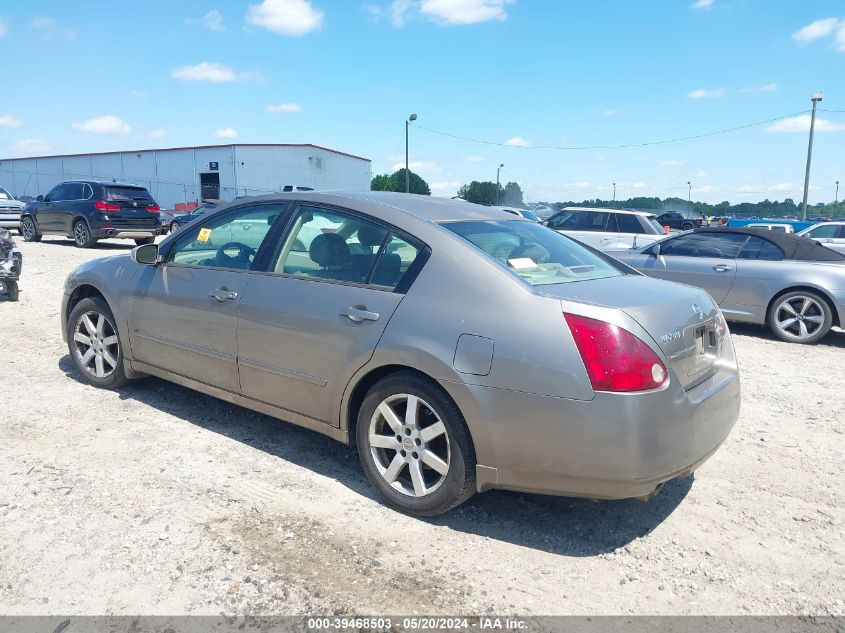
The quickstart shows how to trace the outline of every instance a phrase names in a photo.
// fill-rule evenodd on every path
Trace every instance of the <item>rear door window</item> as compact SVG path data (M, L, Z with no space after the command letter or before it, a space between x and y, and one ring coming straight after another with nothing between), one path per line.
M661 255L672 256L727 258L733 259L737 257L750 236L739 234L695 233L686 235L660 243L661 247Z
M618 231L622 233L643 234L645 231L638 217L632 214L614 214L618 227Z
M610 214L606 212L601 212L591 211L582 214L585 216L583 225L579 228L582 230L597 232L605 232Z
M64 194L64 200L73 201L84 199L83 190L83 183L68 183L64 185L63 196Z
M579 218L581 214L576 212L564 212L556 215L549 219L547 225L551 228L558 230L577 230Z
M739 259L748 259L774 261L781 261L784 257L784 253L778 246L767 240L755 236L751 236L739 255Z
M837 234L837 230L844 227L838 227L835 225L824 225L810 231L807 237L816 238L834 238Z

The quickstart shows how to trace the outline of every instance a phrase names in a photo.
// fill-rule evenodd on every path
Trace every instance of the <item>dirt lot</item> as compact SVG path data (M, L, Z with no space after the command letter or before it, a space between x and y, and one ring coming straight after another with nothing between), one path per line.
M100 391L79 382L59 332L60 295L64 276L85 259L126 252L126 243L104 243L95 251L76 250L69 241L49 239L40 244L20 244L25 261L20 303L0 303L0 368L0 614L356 613L523 614L845 614L845 495L842 471L845 460L845 333L835 332L815 348L774 342L761 328L735 327L734 338L743 374L744 402L740 421L722 449L690 480L672 482L652 501L602 502L489 492L443 518L421 522L383 508L366 482L353 450L321 436L153 378L116 392Z

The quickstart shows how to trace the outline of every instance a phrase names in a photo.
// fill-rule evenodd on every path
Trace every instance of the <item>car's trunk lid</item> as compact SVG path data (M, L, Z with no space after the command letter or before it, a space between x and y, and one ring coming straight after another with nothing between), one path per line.
M718 307L705 290L637 275L624 276L564 284L549 285L538 288L541 292L563 300L620 309L636 321L651 337L664 354L685 388L691 388L713 374L724 334Z

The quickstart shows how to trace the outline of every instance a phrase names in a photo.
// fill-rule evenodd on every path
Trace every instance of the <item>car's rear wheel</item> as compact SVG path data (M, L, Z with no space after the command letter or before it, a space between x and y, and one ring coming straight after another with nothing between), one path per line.
M155 237L146 237L144 238L138 238L134 240L135 244L139 246L144 245L151 244L155 241Z
M91 248L96 244L97 240L92 237L87 223L83 220L78 220L73 227L73 238L76 246L82 248Z
M175 221L170 223L170 231L171 233L175 232L179 229L180 225L176 222Z
M691 223L686 223L682 225L682 230L684 231L691 230L696 227Z
M19 287L17 281L8 281L4 282L6 287L6 294L8 302L17 302L19 299Z
M825 299L812 291L799 290L787 293L777 298L770 307L768 315L768 324L774 334L782 340L789 342L808 344L814 343L826 336L832 326L833 318L831 308Z
M34 220L30 217L26 217L21 221L20 230L21 234L25 242L37 242L41 241L42 235L37 230Z
M123 352L113 314L105 301L99 297L83 298L73 309L67 322L67 336L69 352L76 368L86 382L101 388L112 389L122 387L127 381L123 365Z
M434 382L410 372L401 372L382 379L371 388L361 406L358 416L356 435L359 456L367 477L390 505L406 513L418 516L432 516L441 514L466 501L475 491L475 455L470 435L459 409L445 391Z

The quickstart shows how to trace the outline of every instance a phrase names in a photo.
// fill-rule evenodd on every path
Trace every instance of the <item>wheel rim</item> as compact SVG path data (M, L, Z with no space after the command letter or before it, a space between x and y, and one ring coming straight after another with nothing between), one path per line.
M87 228L84 223L80 222L75 225L74 232L75 240L77 244L82 245L86 243L88 239L88 233Z
M409 497L422 497L432 494L441 486L449 471L451 454L448 434L444 424L432 406L418 396L410 394L395 394L383 400L376 409L371 419L368 437L370 452L379 473L386 483L399 492Z
M22 226L22 230L25 240L29 240L33 237L35 232L34 227L31 220L28 218L24 220Z
M812 297L799 295L791 297L779 303L775 311L775 326L781 334L790 339L798 341L806 340L815 336L824 325L825 319L825 312L818 300Z
M179 227L178 223L174 222L172 224L171 222L170 228L171 232L173 232L177 231Z
M113 324L105 315L96 311L90 311L81 315L75 325L73 337L74 349L78 363L88 374L97 378L105 378L111 375L117 367L120 351L118 337Z

